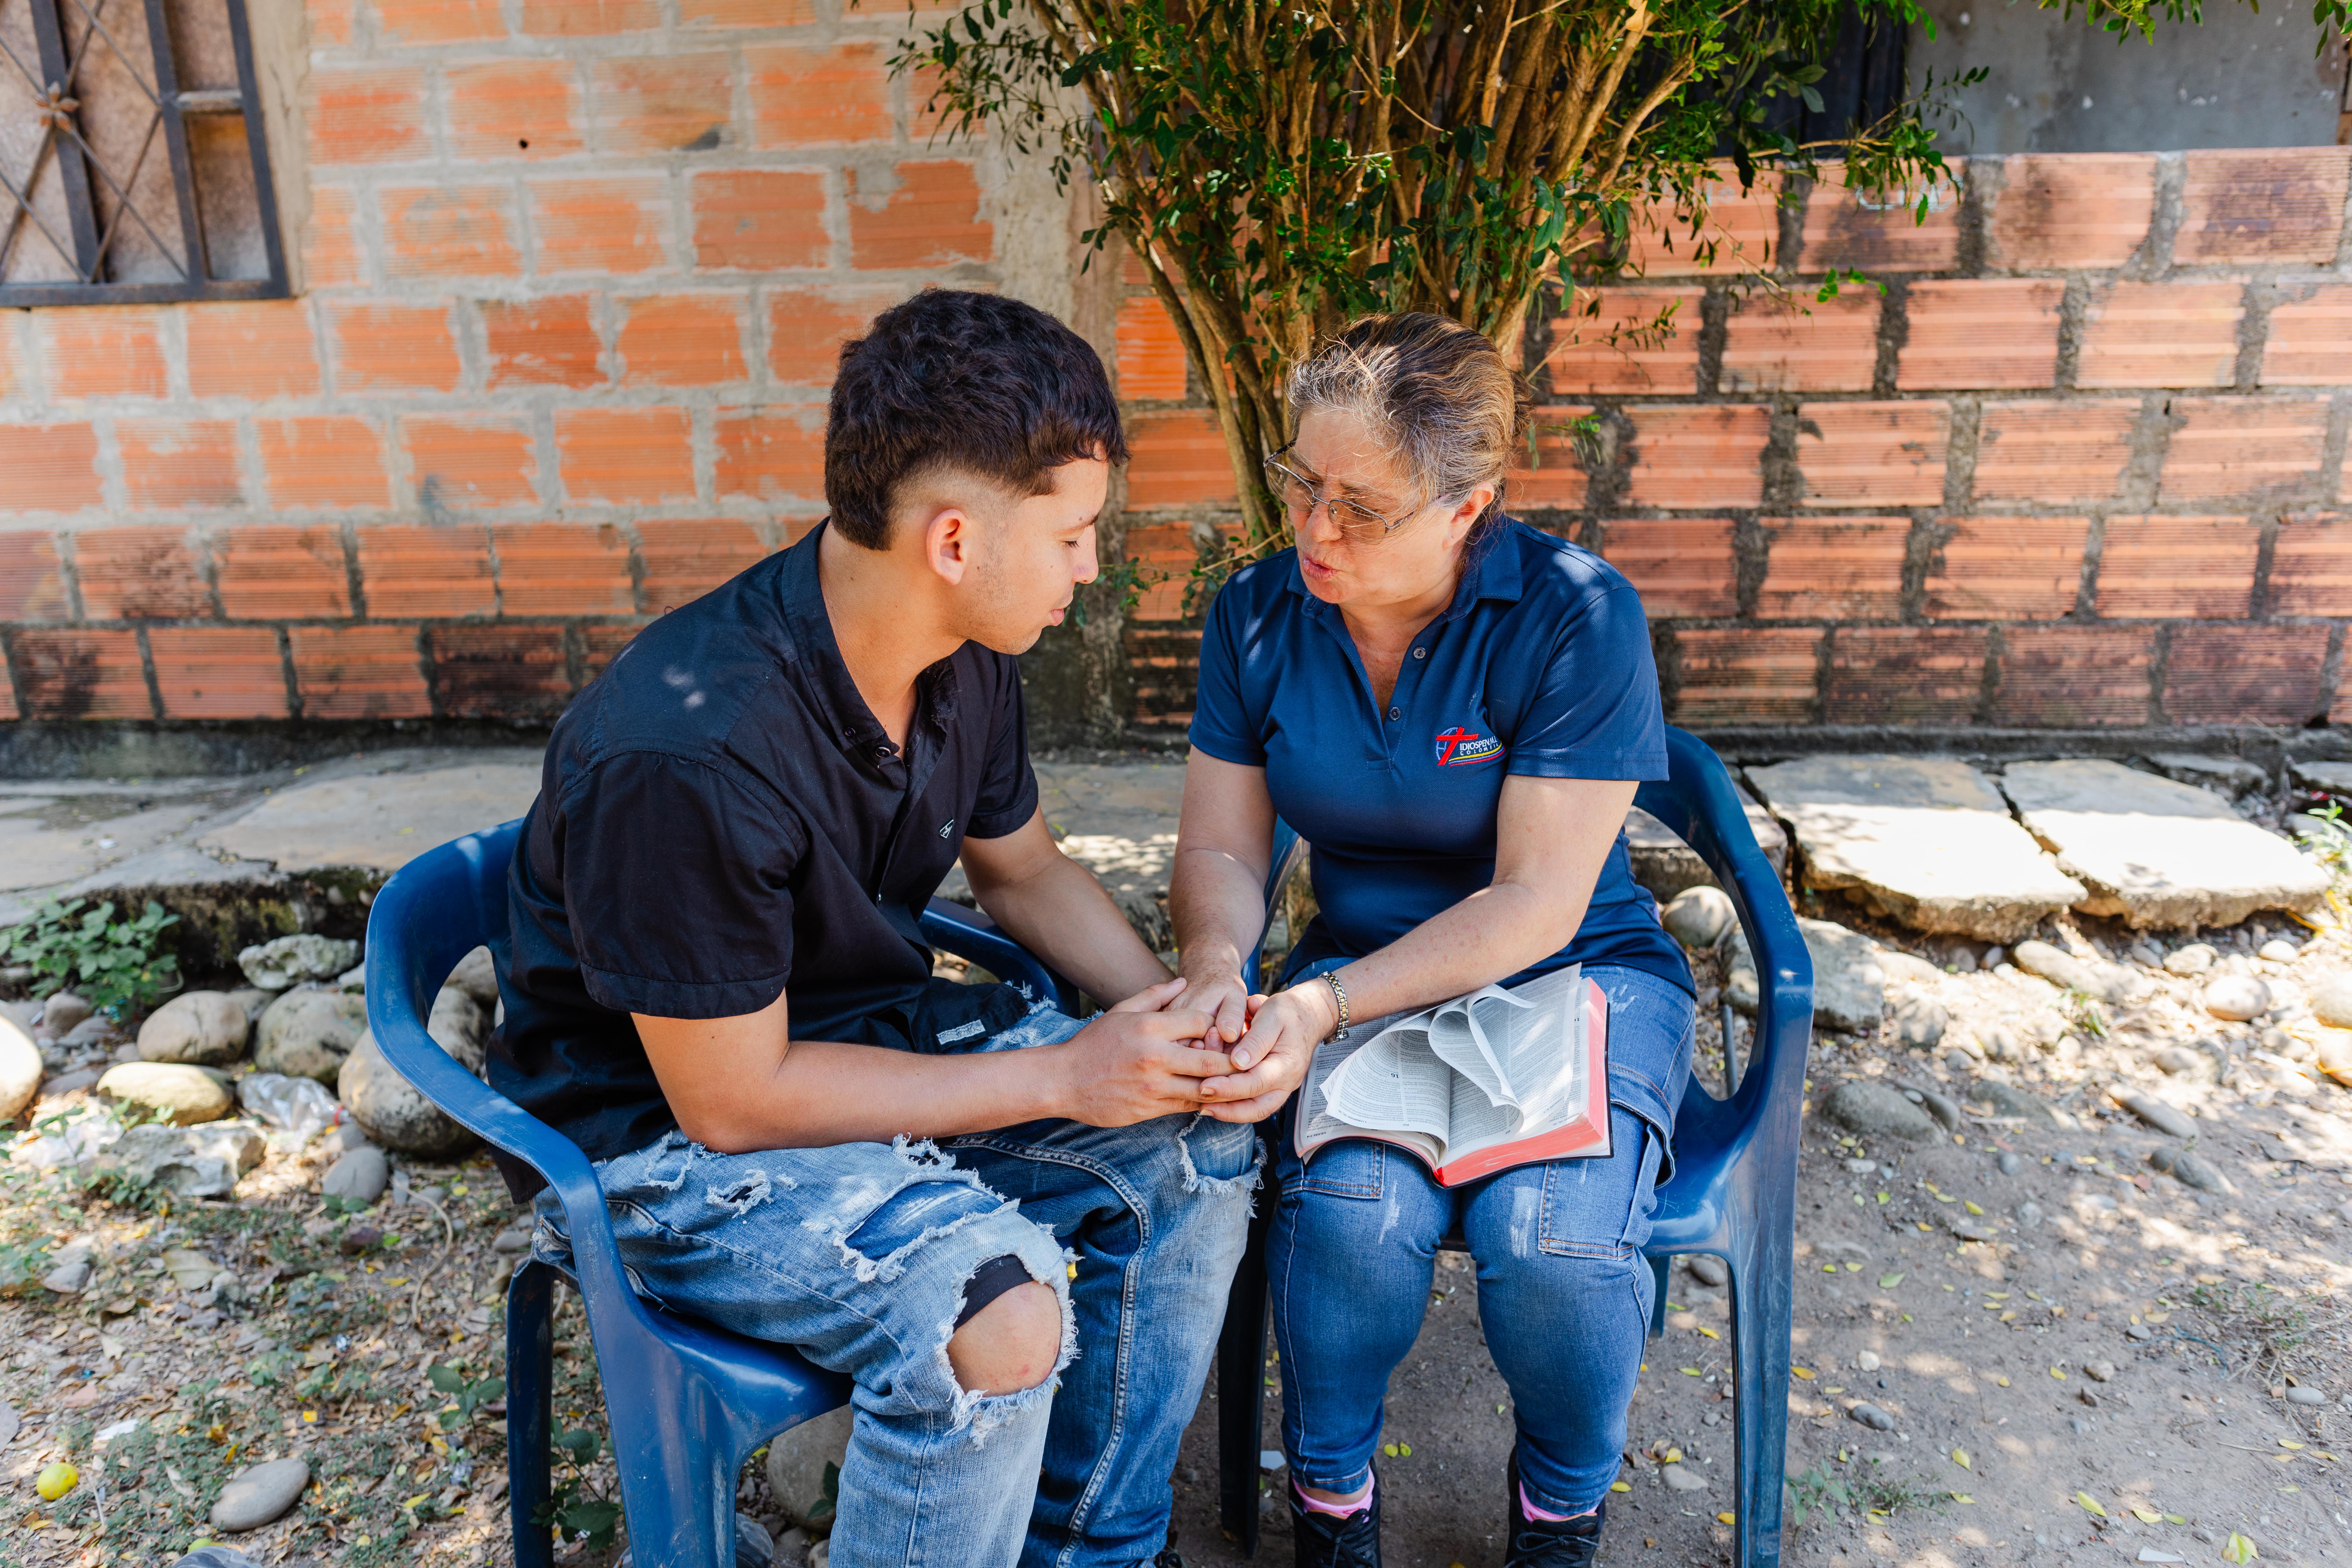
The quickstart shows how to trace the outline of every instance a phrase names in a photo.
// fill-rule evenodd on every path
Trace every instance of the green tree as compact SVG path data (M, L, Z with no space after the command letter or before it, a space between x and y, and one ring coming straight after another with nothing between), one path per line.
M1287 521L1263 486L1259 458L1286 441L1279 394L1287 367L1343 321L1370 310L1433 310L1510 343L1540 289L1624 267L1636 225L1657 226L1657 242L1708 248L1720 242L1706 220L1711 192L1732 179L1746 187L1765 169L1818 176L1824 157L1843 161L1844 184L1927 210L1946 170L1933 142L1938 84L1927 82L1889 115L1827 144L1801 145L1772 127L1769 106L1793 94L1819 112L1821 60L1856 5L1865 24L1906 27L1922 19L1915 0L978 0L940 26L918 28L897 64L930 72L951 132L989 124L1020 149L1048 148L1063 181L1089 177L1100 187L1106 217L1089 241L1122 240L1139 258L1214 406L1243 500L1244 556L1288 543ZM2120 36L2148 33L2157 19L2198 21L2200 0L2037 0ZM2343 31L2352 0L2315 0L2315 17Z

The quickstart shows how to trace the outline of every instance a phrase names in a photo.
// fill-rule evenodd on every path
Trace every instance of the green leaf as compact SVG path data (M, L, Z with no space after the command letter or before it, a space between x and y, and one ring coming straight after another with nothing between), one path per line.
M446 1394L457 1394L463 1388L465 1380L457 1367L436 1363L428 1368L428 1379L435 1390Z

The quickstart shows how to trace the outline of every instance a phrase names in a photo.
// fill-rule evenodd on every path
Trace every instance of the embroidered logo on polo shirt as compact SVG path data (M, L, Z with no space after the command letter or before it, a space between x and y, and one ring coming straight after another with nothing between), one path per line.
M955 818L949 818L939 830L938 836L943 839L949 838L955 826Z
M1437 734L1434 740L1435 758L1439 766L1474 766L1492 761L1503 754L1505 748L1497 738L1458 727Z

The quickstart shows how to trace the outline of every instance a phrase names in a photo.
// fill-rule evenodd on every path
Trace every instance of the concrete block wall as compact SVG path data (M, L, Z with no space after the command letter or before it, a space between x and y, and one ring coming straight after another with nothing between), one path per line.
M1647 243L1640 279L1600 290L1530 334L1539 395L1538 464L1513 479L1514 510L1602 552L1643 592L1672 719L1707 731L1775 725L2084 730L2303 725L2352 721L2343 644L2352 616L2352 242L2346 230L2352 149L2324 148L2126 155L2033 155L1975 162L1923 225L1824 185L1780 208L1768 192L1722 200L1710 263L1681 235ZM1139 406L1129 547L1179 576L1231 501L1232 480L1204 414L1174 402ZM1171 577L1128 630L1144 727L1175 734L1188 716L1195 641ZM1172 385L1181 362L1142 324L1159 307L1131 295L1121 321L1121 353ZM1830 268L1863 267L1875 283L1815 301L1818 279ZM1609 340L1612 331L1653 322L1671 305L1674 332ZM1596 415L1597 440L1570 440L1568 418ZM1788 281L1778 294L1741 274L1762 264Z

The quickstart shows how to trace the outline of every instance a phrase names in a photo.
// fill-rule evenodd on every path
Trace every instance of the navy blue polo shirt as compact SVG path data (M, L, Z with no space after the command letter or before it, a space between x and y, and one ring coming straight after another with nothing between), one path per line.
M1217 595L1207 617L1191 744L1224 762L1263 769L1274 808L1312 845L1312 883L1321 911L1293 950L1291 971L1326 956L1364 957L1493 882L1499 795L1506 775L1643 781L1667 777L1662 704L1644 614L1633 586L1594 553L1513 521L1476 548L1450 605L1412 640L1388 706L1380 705L1339 611L1308 593L1290 550L1237 572ZM1634 881L1622 828L1602 867L1584 921L1567 946L1502 982L1512 984L1572 963L1632 966L1693 990L1681 949L1660 927L1654 898Z
M969 837L1000 837L1025 825L1038 806L1016 660L970 643L921 675L905 750L893 744L857 691L839 652L818 582L819 530L645 629L563 714L546 750L541 784L509 868L508 948L499 953L506 1016L489 1064L490 1084L601 1160L644 1146L676 1125L629 1015L710 1019L755 1013L788 993L791 1037L940 1052L1011 1026L1028 1007L1013 987L935 981L918 921Z

